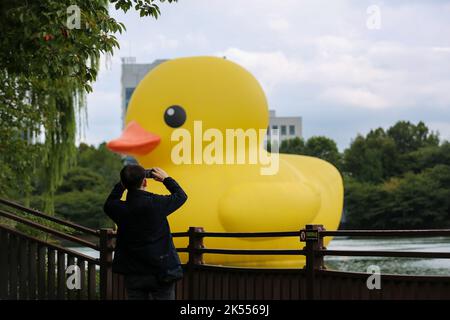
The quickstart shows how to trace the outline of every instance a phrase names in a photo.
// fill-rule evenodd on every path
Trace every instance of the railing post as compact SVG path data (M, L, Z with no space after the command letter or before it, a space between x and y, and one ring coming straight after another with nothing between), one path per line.
M113 238L112 236L114 232L110 229L102 228L104 229L100 229L100 300L112 300L112 268Z
M191 300L196 298L194 290L194 278L195 266L203 264L203 254L195 251L195 249L199 249L204 248L203 241L203 235L204 229L201 227L189 227L188 232L189 237L188 252L188 261L187 265L188 279L188 295L187 299Z
M189 234L188 257L188 264L191 265L196 265L203 264L203 255L202 253L198 253L195 249L199 249L204 248L203 241L203 236L201 233L205 232L204 231L203 227L189 227L188 234Z
M306 252L306 263L305 267L306 273L306 297L308 300L312 300L316 298L315 289L315 271L322 269L324 267L323 256L317 255L317 251L323 249L323 239L318 232L325 230L322 225L306 225L304 230L301 230L300 236L301 240L306 242L304 249Z

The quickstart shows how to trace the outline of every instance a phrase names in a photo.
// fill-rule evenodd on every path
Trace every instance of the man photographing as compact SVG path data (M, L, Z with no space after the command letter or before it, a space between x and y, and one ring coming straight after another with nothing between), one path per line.
M146 170L138 165L127 165L120 172L121 181L114 186L104 205L104 211L118 226L115 253L112 268L114 272L124 274L128 298L138 300L148 299L163 300L173 300L175 296L175 284L182 276L181 262L174 246L169 225L166 217L183 205L187 199L187 195L174 179L168 176L164 170L157 168ZM158 195L144 190L147 185L146 178L151 178L164 184L171 194L167 195ZM127 189L126 201L121 201L122 193Z

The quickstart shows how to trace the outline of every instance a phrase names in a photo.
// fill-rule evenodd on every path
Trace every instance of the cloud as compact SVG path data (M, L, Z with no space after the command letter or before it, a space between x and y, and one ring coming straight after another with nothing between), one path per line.
M433 47L432 50L438 53L450 54L450 47Z
M327 102L333 101L336 103L354 107L359 107L363 106L367 108L374 109L382 109L387 107L387 102L381 97L371 92L367 89L361 88L357 88L340 87L334 88L326 89L321 95L319 99L323 99Z
M302 66L300 62L289 58L282 52L278 51L270 52L245 51L237 48L229 48L224 51L215 54L219 56L224 56L231 60L240 64L253 73L262 84L263 88L269 93L276 89L275 87L289 81L298 81L303 77Z
M288 21L288 20L285 19L280 17L271 17L268 21L268 25L271 30L278 31L284 31L288 30L290 25Z
M112 10L113 16L127 25L127 31L118 37L121 47L114 55L109 72L103 66L92 96L98 97L88 99L90 124L87 136L88 141L106 140L116 136L120 129L120 56L136 56L139 63L151 62L155 59L197 55L209 55L226 56L251 71L261 83L268 97L270 107L276 109L279 115L303 115L306 135L326 134L337 141L342 150L358 132L366 132L377 126L389 126L400 120L423 121L447 133L450 122L450 39L444 35L450 34L450 4L445 1L397 1L378 3L371 1L285 0L276 2L268 0L248 0L232 6L228 1L199 0L191 2L182 1L174 4L162 3L160 19L141 18L131 10L126 14ZM369 30L366 25L368 16L366 10L372 3L380 6L382 23L380 30ZM114 109L102 120L106 105Z
M112 91L96 90L95 94L91 94L87 96L88 114L88 125L85 135L80 138L78 142L84 142L95 145L119 136L122 128L121 111L120 106L121 102L120 91L114 92Z
M446 51L425 47L410 47L390 42L367 42L363 40L356 39L352 41L342 37L332 36L323 36L311 41L310 45L316 53L310 60L300 56L290 57L280 51L247 51L236 48L231 48L219 53L237 62L252 71L263 84L269 95L275 94L276 89L290 84L318 86L319 94L315 97L325 103L341 105L347 104L355 107L373 109L382 109L403 108L420 105L449 106L450 102L449 80L447 76L450 72L450 59L438 56L446 55Z

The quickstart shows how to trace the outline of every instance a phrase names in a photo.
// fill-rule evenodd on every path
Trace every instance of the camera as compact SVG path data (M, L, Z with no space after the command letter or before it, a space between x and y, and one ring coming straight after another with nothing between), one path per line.
M153 175L155 171L153 168L151 169L149 169L145 170L145 178L151 178L155 177Z

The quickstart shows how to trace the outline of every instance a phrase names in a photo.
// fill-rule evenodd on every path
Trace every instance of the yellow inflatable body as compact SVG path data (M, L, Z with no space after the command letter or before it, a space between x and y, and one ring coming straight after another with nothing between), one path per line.
M273 174L262 174L262 168L267 168L267 164L251 163L240 164L217 160L226 157L218 148L212 154L216 162L208 160L207 147L223 136L223 145L226 145L226 129L266 130L268 125L268 108L265 95L257 80L246 70L229 60L213 57L194 57L169 60L151 70L135 89L130 101L126 117L127 127L121 137L108 143L110 149L119 153L133 155L141 165L147 168L157 166L162 168L178 181L189 197L186 204L168 218L173 232L186 231L189 226L203 227L205 231L230 232L292 231L301 229L307 224L323 224L326 229L336 230L340 221L343 202L343 186L341 176L335 167L324 161L313 157L279 154L277 171ZM203 256L206 264L247 267L272 267L287 268L303 266L303 257L286 256L221 255L207 254ZM205 246L212 248L271 249L298 249L304 247L297 237L283 238L205 238ZM192 159L181 164L174 160L174 150L179 150L181 140L180 135L173 135L177 129L186 129L180 133L191 133L191 139L183 139L191 148L179 153L184 159ZM162 184L149 179L148 190L155 193L168 194ZM248 155L256 146L237 144L232 147L234 152L245 151ZM175 239L175 245L182 247L187 245L187 239ZM201 148L205 151L203 159L197 157ZM205 134L209 129L217 129L211 134ZM182 260L186 261L186 255L181 255ZM199 126L204 135L199 135Z

